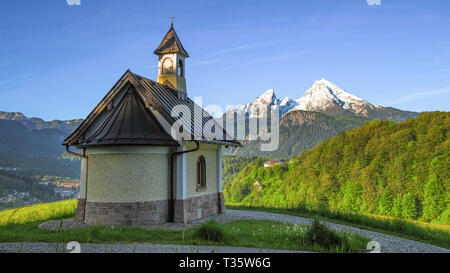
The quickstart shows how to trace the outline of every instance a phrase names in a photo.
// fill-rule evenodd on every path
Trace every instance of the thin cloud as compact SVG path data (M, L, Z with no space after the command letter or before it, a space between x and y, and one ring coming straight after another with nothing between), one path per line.
M251 50L259 48L263 48L273 46L277 44L276 42L265 42L267 43L262 43L246 44L217 51L214 53L208 54L198 61L193 62L189 64L189 66L194 67L200 66L211 65L219 63L226 63L227 61L221 58L216 58L218 57L242 51ZM145 67L145 69L153 69L159 67L156 65L153 65Z
M255 49L260 48L270 47L275 45L279 43L273 42L264 42L266 43L262 43L246 44L242 45L217 51L217 52L210 54L206 55L205 58L215 57L237 52Z
M412 100L427 97L436 95L445 94L450 92L450 88L445 88L447 89L442 89L431 91L420 92L412 94L388 101L384 103L388 103L393 104L397 104L410 100Z

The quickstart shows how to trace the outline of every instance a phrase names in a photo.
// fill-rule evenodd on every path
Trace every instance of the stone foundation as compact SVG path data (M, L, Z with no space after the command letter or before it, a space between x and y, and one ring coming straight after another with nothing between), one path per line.
M79 198L75 216L75 220L84 222L87 224L121 226L134 226L159 224L168 222L168 217L169 201L165 200L138 202L99 202L87 201L83 198ZM181 200L175 200L175 210L174 221L178 223L190 223L191 221L225 212L225 207L223 193L213 193Z
M206 217L225 212L225 206L224 202L223 193L216 193L208 194L200 196L188 198L184 200L175 200L175 210L174 221L178 223L188 223L194 220Z
M86 204L85 217L84 222L87 224L102 225L125 226L135 226L157 224L166 223L168 220L168 200L160 200L156 201L134 202L119 202L115 203L109 202L97 202L87 201Z
M78 202L76 210L75 219L75 220L80 221L84 221L85 212L86 200L85 198L78 198Z

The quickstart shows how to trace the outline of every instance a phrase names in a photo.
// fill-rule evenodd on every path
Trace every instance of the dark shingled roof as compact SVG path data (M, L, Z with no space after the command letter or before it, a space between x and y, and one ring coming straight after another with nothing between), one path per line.
M63 144L74 146L105 145L150 145L169 146L174 143L169 140L176 141L165 130L149 109L150 107L157 111L171 127L176 121L191 135L192 139L206 143L237 146L242 146L239 142L231 138L219 124L205 111L188 97L184 98L179 97L177 91L167 86L133 73L128 70L89 115L71 135L66 138ZM104 121L94 129L94 133L87 133L92 126L96 126L95 122L106 110L108 106L126 85L132 89L108 114ZM191 119L185 118L188 116L171 117L172 108L180 105L186 106L190 113ZM221 139L215 139L215 134L207 130L203 132L206 123L212 119L214 124L214 129L219 130ZM202 116L199 120L194 118L194 109L198 109Z
M132 73L140 82L144 88L148 91L161 107L159 111L171 125L175 122L179 122L190 134L192 136L199 140L211 143L216 143L226 145L241 145L240 143L232 139L226 132L219 123L216 122L210 114L203 109L188 97L183 99L178 97L177 92L169 87L139 75ZM176 119L171 116L172 108L181 105L186 106L189 110L191 119L189 119L184 115ZM215 139L215 133L202 130L210 119L215 123L214 130L221 130L221 139ZM194 108L202 115L201 122L200 119L195 119L195 115Z
M181 53L179 54L186 56L184 57L189 57L189 55L185 49L184 48L173 27L173 25L171 25L171 26L161 43L158 47L154 52L154 54L158 55L170 53Z
M170 146L178 146L179 144L168 134L164 130L154 116L145 107L145 106L134 87L130 87L125 95L115 108L110 112L102 123L89 138L84 141L81 145L86 146L113 145L147 145Z

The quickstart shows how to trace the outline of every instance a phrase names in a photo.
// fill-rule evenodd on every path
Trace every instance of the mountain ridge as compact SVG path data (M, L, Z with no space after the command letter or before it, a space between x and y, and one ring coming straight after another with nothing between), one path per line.
M80 125L83 120L84 119L61 120L44 121L43 119L37 117L33 117L29 118L20 112L10 112L0 111L0 120L12 120L17 121L23 125L27 128L31 130L40 129L59 129L64 131L68 133L72 132L76 127Z
M340 116L351 115L365 117L369 119L376 119L402 121L408 118L417 116L419 113L410 111L406 111L390 107L385 107L373 104L361 98L346 91L335 84L323 78L315 81L311 87L300 98L293 100L287 97L281 100L276 96L274 89L269 89L264 93L256 98L253 102L237 106L228 110L227 113L235 112L239 115L245 115L251 118L261 117L261 113L257 109L264 109L270 106L278 106L280 111L280 117L290 112L299 110L321 112L327 113L334 116L336 115Z

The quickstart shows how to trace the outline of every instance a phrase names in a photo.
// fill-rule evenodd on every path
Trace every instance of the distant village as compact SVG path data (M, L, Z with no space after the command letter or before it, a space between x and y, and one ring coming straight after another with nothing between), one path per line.
M38 183L39 185L44 186L53 187L53 189L55 200L63 200L77 197L79 193L79 181L68 177L64 178L55 176L44 176ZM43 202L29 193L30 192L24 191L22 192L14 190L12 192L3 194L0 198L0 204L9 204L19 202L24 204L22 205L31 205ZM6 168L0 167L4 170L14 171L18 169L14 168Z

